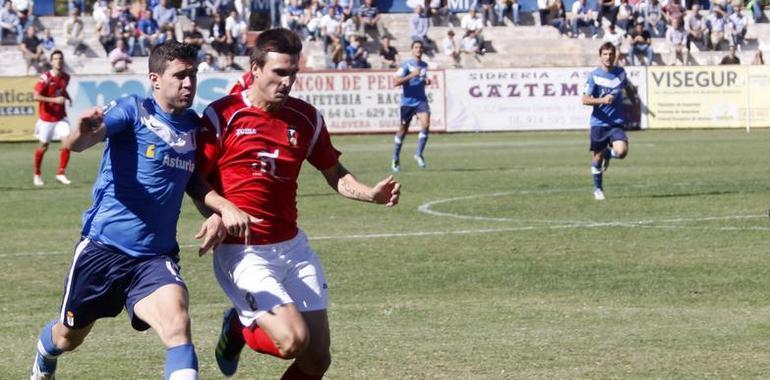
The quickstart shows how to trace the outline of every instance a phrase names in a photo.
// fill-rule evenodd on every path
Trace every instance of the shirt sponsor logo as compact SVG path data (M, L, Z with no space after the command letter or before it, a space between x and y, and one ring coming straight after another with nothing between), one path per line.
M154 144L150 144L152 145L148 145L145 156L149 158L154 158L155 156L155 152L156 148Z
M191 173L193 172L195 167L195 163L191 160L187 160L176 157L171 157L167 154L163 159L163 165L173 168L187 171Z
M253 135L257 134L257 130L254 128L240 128L242 129L237 129L235 132L236 136L249 135Z

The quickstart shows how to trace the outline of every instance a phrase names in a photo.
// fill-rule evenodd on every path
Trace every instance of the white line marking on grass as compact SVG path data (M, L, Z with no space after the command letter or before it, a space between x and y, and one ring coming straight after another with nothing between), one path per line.
M712 227L708 226L692 226L676 225L681 223L732 219L736 220L764 218L764 215L734 215L732 216L721 216L656 220L595 222L591 221L559 221L555 220L542 222L553 223L549 225L536 225L507 227L495 228L467 229L436 231L416 231L412 232L357 234L347 235L326 235L310 237L310 241L335 240L350 240L373 239L400 237L410 237L433 236L484 234L491 233L519 232L541 230L585 229L610 227L631 228L661 229L670 230L683 229L713 231L770 231L770 227L752 226L741 227L729 226ZM35 252L0 253L0 259L15 257L44 256L51 256L71 253L71 251L41 251ZM181 244L179 248L184 249L198 248L199 244ZM663 225L654 225L661 222Z

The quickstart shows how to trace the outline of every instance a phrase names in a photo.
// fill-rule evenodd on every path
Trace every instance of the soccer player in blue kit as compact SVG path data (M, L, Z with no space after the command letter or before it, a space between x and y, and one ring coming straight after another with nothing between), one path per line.
M430 123L430 110L425 90L425 85L431 85L431 81L427 74L428 64L421 59L423 52L423 42L414 40L411 45L412 58L402 63L397 72L394 84L403 87L403 93L401 97L400 118L400 127L394 139L395 144L391 168L393 172L400 172L400 153L404 139L412 119L416 115L420 123L420 130L417 150L414 156L419 168L425 168L426 164L423 156L423 152L427 143Z
M152 327L166 347L164 379L185 380L198 379L198 362L191 338L187 288L179 273L176 228L184 193L195 166L195 136L200 117L191 109L197 86L197 50L190 45L171 41L153 48L149 60L149 74L152 96L145 98L134 95L123 96L104 107L84 111L79 124L65 140L64 145L78 153L104 140L104 151L98 175L92 191L93 204L83 215L82 240L78 243L67 277L59 316L44 326L39 337L31 379L54 379L58 355L80 346L97 319L117 316L125 306L133 328L142 331Z
M625 70L621 67L613 65L617 51L610 42L602 44L599 50L601 65L589 74L582 98L582 103L593 107L590 122L591 127L590 136L590 150L592 154L592 163L591 170L594 186L594 199L599 200L604 200L605 196L603 191L602 176L607 169L611 158L623 159L627 155L628 149L628 139L623 127L626 121L622 112L622 91L628 84Z

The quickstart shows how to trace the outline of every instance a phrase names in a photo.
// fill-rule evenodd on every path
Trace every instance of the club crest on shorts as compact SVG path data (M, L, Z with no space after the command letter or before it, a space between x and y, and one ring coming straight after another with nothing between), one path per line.
M297 133L295 128L291 127L287 129L287 136L289 144L294 147L297 146Z
M155 152L156 148L154 144L151 144L147 146L146 155L146 157L150 158L154 158L155 156Z
M67 325L72 326L74 325L74 314L73 312L68 310L66 313L66 317Z

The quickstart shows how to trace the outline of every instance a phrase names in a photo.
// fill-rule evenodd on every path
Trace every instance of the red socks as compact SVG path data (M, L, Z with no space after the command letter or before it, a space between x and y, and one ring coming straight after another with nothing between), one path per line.
M276 346L263 329L255 326L253 329L247 327L243 327L242 331L243 337L247 345L254 350L261 353L270 355L284 359ZM323 375L309 375L301 371L295 362L285 371L280 380L321 380Z
M60 149L60 157L59 166L58 170L57 175L61 175L65 173L70 157L70 149ZM41 175L41 165L45 152L46 151L40 148L36 148L34 155L34 175Z
M41 175L41 165L45 152L46 151L40 148L35 149L34 158L34 174L37 175Z
M58 171L57 175L61 175L64 174L69 161L70 155L70 151L71 150L62 148L60 151L60 159ZM39 165L38 168L39 170Z
M321 380L323 375L309 375L301 372L295 361L285 372L282 376L280 380Z
M244 340L249 347L258 352L274 356L279 358L283 358L278 348L264 330L256 326L252 329L247 327L243 327L242 332Z

